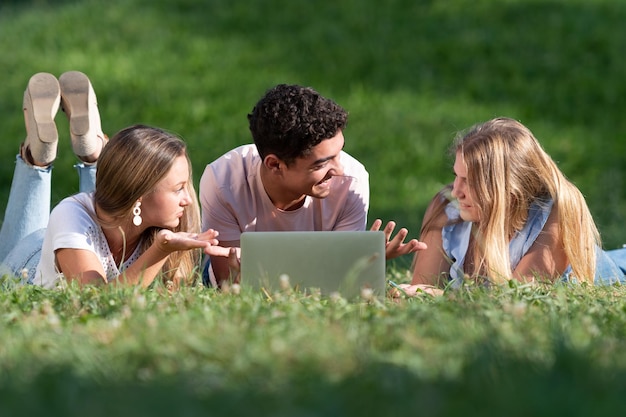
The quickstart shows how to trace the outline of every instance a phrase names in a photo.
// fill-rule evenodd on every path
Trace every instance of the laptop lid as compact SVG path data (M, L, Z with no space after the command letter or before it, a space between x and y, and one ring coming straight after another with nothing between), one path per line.
M270 293L281 290L281 276L286 275L289 279L290 286L301 291L308 291L313 288L320 289L323 296L336 292L347 299L360 295L363 288L371 288L376 295L383 295L385 290L385 237L383 231L309 231L305 232L287 231L285 232L243 232L240 239L241 255L241 284L264 289Z

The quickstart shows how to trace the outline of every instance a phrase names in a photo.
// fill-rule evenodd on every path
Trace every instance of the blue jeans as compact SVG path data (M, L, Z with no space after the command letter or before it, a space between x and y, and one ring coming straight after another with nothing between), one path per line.
M214 286L212 281L211 280L211 269L210 257L206 255L205 256L205 263L203 267L202 268L202 281L205 286L210 288Z
M39 167L28 165L18 154L8 201L3 222L0 231L0 263L2 267L0 271L4 274L9 273L21 277L24 270L34 271L39 261L43 239L48 222L50 211L52 167ZM95 188L95 181L96 165L75 164L78 173L79 181L79 191L84 192L92 192Z

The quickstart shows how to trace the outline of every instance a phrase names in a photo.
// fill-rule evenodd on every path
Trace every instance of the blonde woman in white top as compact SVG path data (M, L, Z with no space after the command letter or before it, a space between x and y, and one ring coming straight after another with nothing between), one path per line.
M150 286L157 277L174 286L187 279L192 279L199 266L201 252L228 255L228 250L217 247L217 233L211 230L201 233L199 210L192 183L191 167L184 142L175 136L157 128L138 125L123 129L109 140L102 132L95 94L89 80L84 74L73 71L62 75L58 81L52 74L36 73L30 80L24 96L24 107L27 135L18 155L13 183L0 237L3 246L0 255L5 269L16 275L26 275L28 282L50 288L67 281L97 285L117 282L133 285ZM53 162L56 156L58 134L54 120L60 105L68 117L73 148L80 161L78 167L81 193L64 199L50 212L50 188Z

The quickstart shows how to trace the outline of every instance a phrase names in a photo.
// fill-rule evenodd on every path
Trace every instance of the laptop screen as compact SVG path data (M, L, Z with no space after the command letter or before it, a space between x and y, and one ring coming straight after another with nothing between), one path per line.
M361 294L362 289L367 288L372 289L377 296L385 293L385 238L383 231L315 231L301 232L289 231L287 232L244 232L241 236L241 284L263 289L271 293L281 289L281 280L288 278L291 287L304 292L318 288L324 296L335 292L346 298L352 298Z

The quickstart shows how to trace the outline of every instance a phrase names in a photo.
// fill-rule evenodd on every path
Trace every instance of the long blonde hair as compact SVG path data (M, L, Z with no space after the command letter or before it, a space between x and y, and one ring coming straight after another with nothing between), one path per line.
M142 125L134 125L121 130L107 144L98 160L94 198L96 205L113 219L113 227L129 222L132 217L133 206L140 197L152 191L168 172L172 166L175 159L180 156L186 156L189 166L189 178L187 182L187 191L193 202L185 208L184 214L174 232L183 231L195 233L201 232L199 206L193 185L191 167L185 144L181 139L158 128ZM197 251L178 251L171 254L162 269L163 280L178 282L179 279L191 279L199 263L201 254ZM141 251L145 251L152 244L159 229L155 227L147 229L143 234Z
M582 193L565 176L541 146L530 130L520 123L510 118L497 118L475 126L456 140L452 150L463 157L468 169L467 180L479 212L480 221L476 226L474 258L475 274L487 275L493 282L502 282L512 278L509 251L509 242L515 232L521 230L526 222L531 203L541 198L552 198L554 209L558 210L558 221L561 243L577 280L593 283L596 260L596 247L601 245L600 236Z

